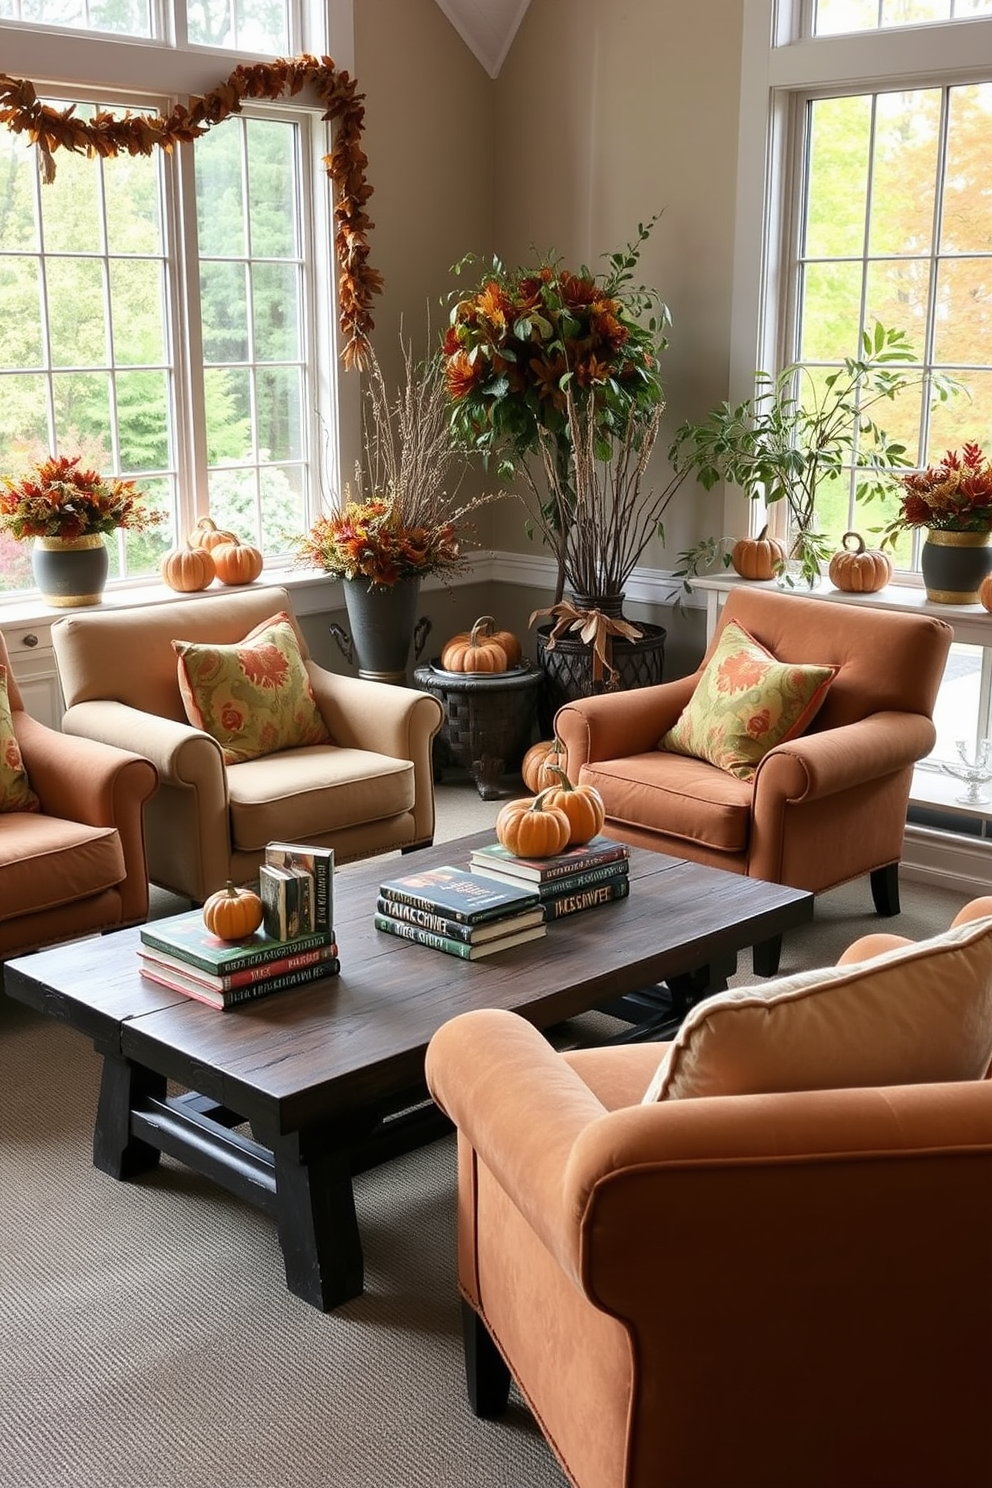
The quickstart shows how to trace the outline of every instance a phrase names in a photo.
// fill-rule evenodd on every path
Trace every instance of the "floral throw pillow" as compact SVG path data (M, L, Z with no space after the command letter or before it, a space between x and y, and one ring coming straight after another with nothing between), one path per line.
M34 812L40 809L39 799L31 787L14 730L7 688L7 668L0 664L0 812Z
M660 739L660 749L703 759L741 779L749 781L763 756L777 745L802 733L820 706L838 668L830 665L802 665L780 662L736 621L729 621L689 701L675 725Z
M319 712L294 629L287 612L280 612L260 624L239 643L218 646L173 639L172 645L178 656L178 678L189 723L213 736L222 747L225 764L236 764L284 749L331 742L331 737Z

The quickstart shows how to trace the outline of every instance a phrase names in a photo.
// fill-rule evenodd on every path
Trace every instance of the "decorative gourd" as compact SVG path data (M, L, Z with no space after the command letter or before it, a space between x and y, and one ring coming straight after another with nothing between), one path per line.
M488 627L488 638L503 648L506 654L508 667L516 667L522 662L522 649L520 641L514 633L504 629L497 628L495 619L491 616L484 616L477 624L487 623Z
M263 566L263 555L259 549L251 545L242 543L235 539L214 546L210 551L215 564L217 576L224 585L238 585L251 583L261 574Z
M563 851L568 843L571 827L569 819L562 810L547 805L546 799L548 792L542 792L535 796L507 802L496 815L495 829L497 840L514 856L537 858L551 857Z
M557 777L557 783L543 792L546 805L563 811L570 823L570 830L567 846L584 845L602 830L605 820L605 807L601 795L593 786L573 785L563 768L555 768L553 772Z
M209 896L203 906L202 917L206 928L220 939L235 941L241 940L252 934L261 924L263 916L262 902L257 894L249 888L236 886L229 880L226 887Z
M774 577L785 560L785 551L781 543L767 536L767 524L756 538L742 538L734 544L731 554L731 563L735 571L742 577L749 580L768 580Z
M842 550L831 558L828 570L829 577L834 586L843 592L874 593L881 589L891 580L893 571L892 563L883 551L875 549L867 549L863 538L855 531L844 533L842 540ZM849 539L853 539L855 546L849 547Z
M202 548L187 548L171 551L164 556L160 564L161 577L166 585L177 592L195 592L207 588L216 575L214 560L209 550Z
M992 573L984 577L980 585L978 590L980 602L986 610L992 613Z
M553 772L556 768L567 769L567 765L564 747L558 738L537 742L525 752L521 766L521 772L525 786L535 794L555 783L557 778Z
M490 636L488 627L492 617L483 617L476 621L470 633L460 633L449 640L442 649L441 665L444 670L462 672L503 673L509 668L506 649Z
M202 517L188 536L188 545L192 548L205 548L209 550L224 543L235 543L239 540L234 533L218 528L213 520L209 517Z

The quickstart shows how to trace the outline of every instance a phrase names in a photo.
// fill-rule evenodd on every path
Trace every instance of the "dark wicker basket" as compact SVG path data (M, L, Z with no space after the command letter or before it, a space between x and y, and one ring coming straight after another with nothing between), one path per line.
M413 674L417 686L439 698L444 710L444 721L434 744L434 766L437 777L446 766L454 765L471 771L483 800L499 796L498 781L503 774L518 770L532 737L543 673L528 665L504 674L456 674L440 670L436 664L418 667Z
M663 679L663 670L666 629L658 625L637 621L636 625L642 634L639 640L629 640L619 637L612 638L611 659L617 675L613 680L607 674L601 681L593 681L592 648L578 636L566 635L557 640L553 649L548 650L547 643L552 627L548 625L539 626L536 631L538 659L545 676L545 685L541 708L542 733L551 736L554 715L564 703L583 697L610 691L622 691L660 683Z

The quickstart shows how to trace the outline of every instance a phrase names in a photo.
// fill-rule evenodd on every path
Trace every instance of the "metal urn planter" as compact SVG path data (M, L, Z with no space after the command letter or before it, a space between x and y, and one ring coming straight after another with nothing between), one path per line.
M418 660L431 629L431 622L428 616L416 617L420 588L420 578L405 579L389 586L372 586L363 578L342 581L349 626L348 631L333 622L329 628L349 665L357 663L358 675L369 680L405 685L411 646Z

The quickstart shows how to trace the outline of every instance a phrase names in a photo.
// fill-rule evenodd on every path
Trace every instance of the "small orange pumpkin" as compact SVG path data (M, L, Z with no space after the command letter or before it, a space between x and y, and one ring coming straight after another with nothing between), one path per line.
M524 755L521 766L521 772L524 783L528 789L535 794L554 784L557 778L553 772L556 768L567 769L565 750L559 739L555 739L537 742L529 748Z
M978 590L980 602L986 610L992 613L992 573L984 577L981 582Z
M844 533L842 540L842 551L834 554L829 563L828 574L833 585L842 592L863 593L873 593L883 588L892 578L893 566L886 554L878 549L867 549L864 539L855 531ZM849 547L849 539L853 539L855 546Z
M543 792L548 807L553 807L563 811L570 823L570 830L567 846L577 846L587 843L602 830L605 820L605 807L601 795L594 787L583 785L573 785L563 768L554 768L553 773L558 777L557 783Z
M215 522L209 517L201 517L188 536L188 545L192 548L205 548L209 551L223 543L237 542L238 540L234 533L218 528Z
M260 897L253 890L228 882L226 887L209 896L203 905L202 916L206 928L220 939L235 941L242 940L258 929L263 917L263 909Z
M507 802L496 815L495 830L497 839L512 855L528 858L543 858L553 856L563 851L568 843L571 827L569 819L562 810L547 804L545 791L532 798L528 797Z
M209 586L216 574L214 561L209 550L202 548L196 549L187 548L170 551L160 561L160 574L165 584L176 592L194 592L202 590Z
M211 555L214 561L218 578L224 585L239 585L251 583L261 574L263 566L263 555L259 549L249 544L241 543L237 539L214 546L211 550Z
M445 670L456 672L502 673L508 669L507 653L504 647L491 638L488 627L492 617L483 617L476 621L470 633L460 633L449 640L441 651L441 667Z
M731 564L740 577L750 580L768 580L774 577L785 560L785 551L781 543L767 536L768 529L766 524L757 537L742 538L735 543L731 552Z

